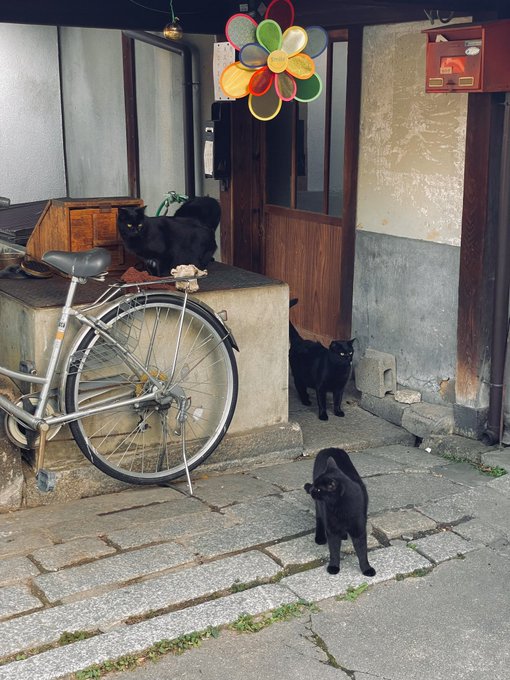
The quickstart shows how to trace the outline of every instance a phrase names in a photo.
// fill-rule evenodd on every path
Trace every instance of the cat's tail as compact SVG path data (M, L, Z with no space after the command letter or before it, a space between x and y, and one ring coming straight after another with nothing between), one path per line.
M289 320L289 338L291 345L302 340L300 335L292 323ZM298 302L298 298L294 298L289 301L289 308L293 307Z
M221 208L219 202L215 199L208 196L203 197L196 197L188 200L175 212L174 217L188 217L197 219L204 225L215 231L220 221L221 215Z

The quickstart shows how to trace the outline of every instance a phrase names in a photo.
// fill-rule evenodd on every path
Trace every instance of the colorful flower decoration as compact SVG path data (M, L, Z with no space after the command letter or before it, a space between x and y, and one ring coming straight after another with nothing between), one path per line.
M278 114L284 101L310 102L321 94L322 82L315 70L314 58L318 57L328 46L328 35L322 27L314 26L305 29L294 25L294 8L290 0L272 0L267 9L264 19L259 24L250 16L242 13L233 15L227 22L225 31L228 41L239 53L239 60L226 67L220 77L220 86L226 95L235 99L248 96L248 106L253 116L262 121L272 120Z

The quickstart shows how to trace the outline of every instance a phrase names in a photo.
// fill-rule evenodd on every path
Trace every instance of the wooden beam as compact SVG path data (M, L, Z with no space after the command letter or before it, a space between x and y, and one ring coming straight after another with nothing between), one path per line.
M482 94L469 94L468 105L464 183L464 199L462 223L460 258L457 343L456 403L473 408L480 407L479 401L482 381L484 377L484 364L487 360L485 353L490 340L492 311L486 300L492 300L493 294L494 255L492 245L492 235L496 226L495 213L498 185L498 139L501 133L502 108L498 103L498 95Z

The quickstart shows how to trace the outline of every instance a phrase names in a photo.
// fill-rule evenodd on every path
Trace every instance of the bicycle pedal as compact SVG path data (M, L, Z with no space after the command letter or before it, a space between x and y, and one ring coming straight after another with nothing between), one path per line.
M42 468L36 473L36 483L38 490L45 493L54 491L56 484L56 476L55 472L47 470Z

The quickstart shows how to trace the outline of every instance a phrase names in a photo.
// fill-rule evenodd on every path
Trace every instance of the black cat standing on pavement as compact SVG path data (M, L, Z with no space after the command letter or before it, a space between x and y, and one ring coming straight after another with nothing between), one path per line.
M327 393L333 392L333 406L335 415L343 417L344 413L341 409L341 404L343 393L351 372L353 353L353 340L335 340L331 342L329 348L324 347L321 343L303 339L293 325L289 321L289 336L290 340L289 361L296 389L301 401L305 405L311 404L306 388L313 388L316 392L320 420L329 420L326 407ZM294 299L289 302L291 307L297 303L298 299Z
M119 233L127 250L140 258L150 274L157 276L168 276L171 269L183 264L192 264L203 270L211 261L217 246L215 238L215 231L220 221L221 211L218 201L209 197L197 197L186 202L177 210L173 217L162 216L156 217L145 217L145 207L119 208L117 222Z
M350 536L363 574L372 577L377 573L369 563L367 552L367 535L366 531L368 502L368 494L364 484L349 456L342 448L328 448L319 451L314 462L313 475L313 484L305 484L304 489L315 500L316 514L316 525L315 542L320 545L328 543L330 558L327 570L330 574L339 574L341 542Z

